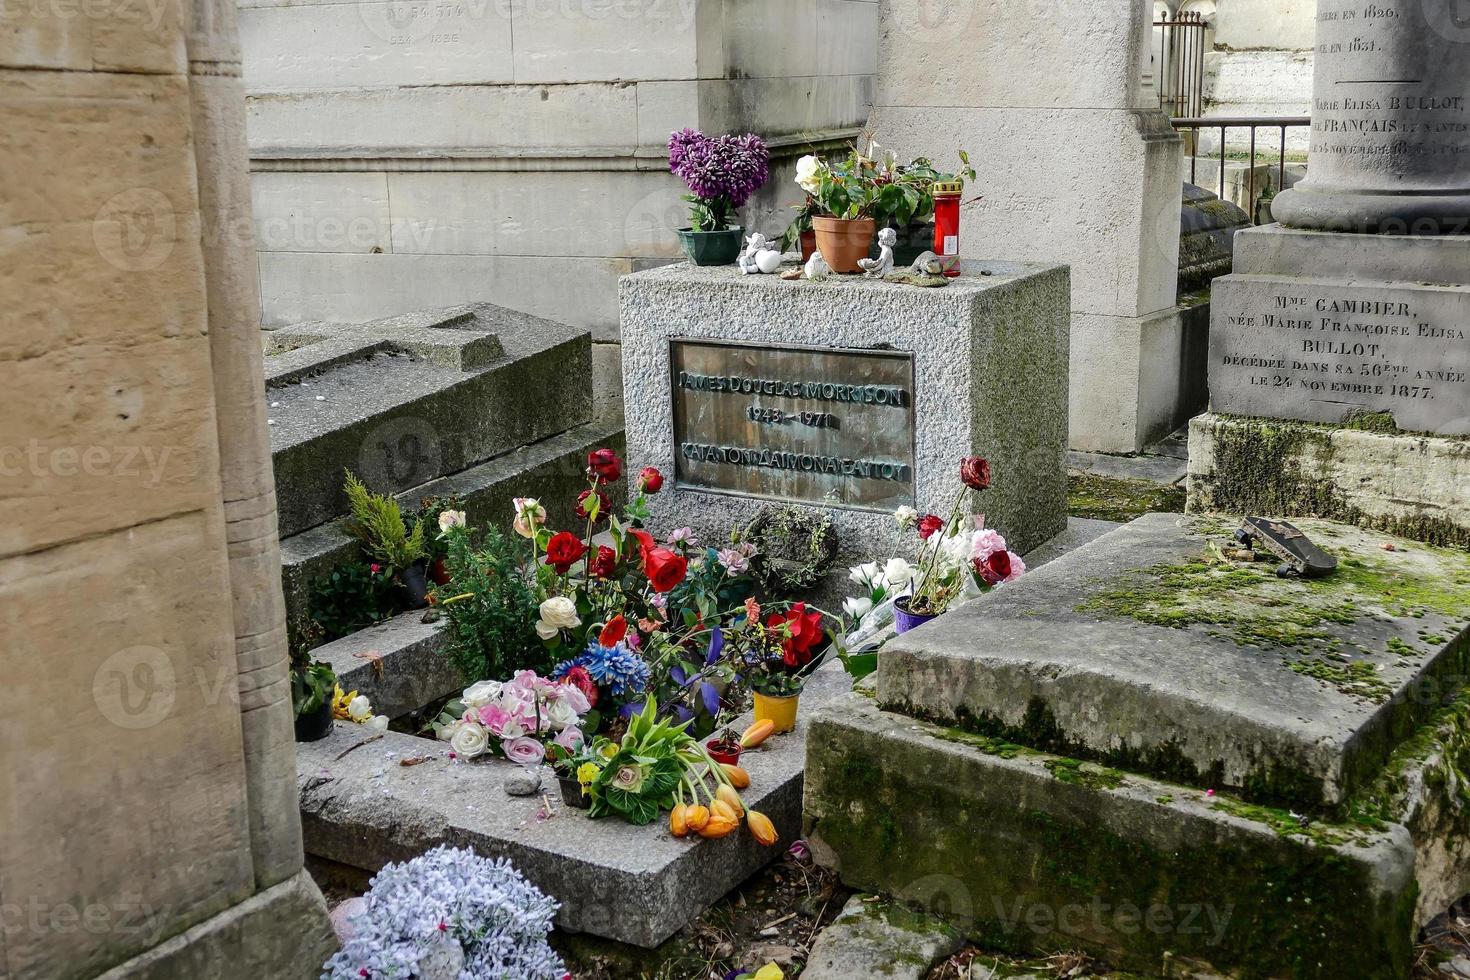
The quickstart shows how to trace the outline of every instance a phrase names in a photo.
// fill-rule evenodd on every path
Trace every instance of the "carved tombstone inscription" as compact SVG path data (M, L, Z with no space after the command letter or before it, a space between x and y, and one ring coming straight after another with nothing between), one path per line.
M737 343L679 339L670 342L676 481L681 488L814 503L828 506L887 511L915 501L913 356L894 351L758 346Z

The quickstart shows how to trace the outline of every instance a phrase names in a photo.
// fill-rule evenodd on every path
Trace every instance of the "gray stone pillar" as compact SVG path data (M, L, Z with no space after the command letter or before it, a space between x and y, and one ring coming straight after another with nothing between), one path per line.
M1307 229L1390 234L1460 234L1470 231L1470 10L1462 0L1318 0L1309 178L1275 200L1272 213L1284 225Z

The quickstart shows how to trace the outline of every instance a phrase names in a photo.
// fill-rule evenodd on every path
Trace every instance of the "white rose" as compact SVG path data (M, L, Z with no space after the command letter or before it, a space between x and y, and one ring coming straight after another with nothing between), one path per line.
M489 742L488 732L476 722L461 721L454 731L450 739L451 748L461 758L472 759L487 752Z
M504 740L510 740L521 737L528 734L527 728L519 721L514 718L508 718L501 727L498 736Z
M536 631L542 639L548 640L556 636L559 630L574 628L582 624L577 614L575 604L570 598L558 596L547 599L540 604L539 611L540 619L536 625Z
M857 585L870 586L876 582L880 574L879 567L875 561L850 568L849 579Z
M365 721L365 726L368 730L376 732L387 732L389 724L389 718L385 715L376 715Z
M501 683L493 680L486 680L475 683L465 690L461 699L468 708L480 708L492 702L499 696L501 689Z
M466 513L462 511L447 510L440 513L439 518L439 525L441 533L446 531L452 527L462 527L466 526Z
M361 724L367 721L372 715L372 708L369 700L366 696L358 695L349 702L347 708L349 717L353 722Z
M802 188L810 194L816 194L819 187L818 175L821 165L817 157L813 155L807 155L800 158L797 163L795 180Z
M844 600L843 605L844 611L851 619L860 620L873 608L872 600L865 597L851 597Z
M544 706L542 712L542 717L549 726L557 732L577 724L579 717L574 707L564 699L558 699Z
M905 505L899 507L894 513L895 520L900 528L908 528L916 525L919 515L917 510L909 506Z
M896 589L900 589L910 583L914 574L914 568L904 559L895 557L888 561L883 570L883 578L891 586Z

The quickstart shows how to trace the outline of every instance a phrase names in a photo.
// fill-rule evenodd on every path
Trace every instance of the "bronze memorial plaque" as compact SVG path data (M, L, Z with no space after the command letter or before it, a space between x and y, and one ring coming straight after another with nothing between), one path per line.
M915 501L913 355L895 351L761 346L719 341L671 340L675 478L681 488L887 512Z

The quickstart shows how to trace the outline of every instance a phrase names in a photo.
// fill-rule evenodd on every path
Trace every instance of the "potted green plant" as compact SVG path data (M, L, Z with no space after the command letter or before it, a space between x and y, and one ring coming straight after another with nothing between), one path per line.
M780 245L781 251L785 253L799 250L803 264L809 260L816 250L816 238L812 222L818 210L818 206L814 198L809 193L802 203L793 206L797 212L783 234Z
M935 249L934 216L935 209L934 184L962 180L974 181L976 175L966 152L962 150L957 152L963 167L956 173L939 172L929 158L919 157L906 164L899 164L890 158L880 172L884 183L879 193L874 215L880 226L894 228L898 238L893 248L895 266L910 266L921 253Z
M291 671L292 697L295 716L295 737L297 741L308 742L324 738L331 730L333 718L333 699L338 681L333 668L324 662L313 662L302 658L293 663Z
M427 567L424 559L426 550L424 521L417 521L410 532L397 501L392 496L373 493L349 471L345 471L344 491L348 498L352 515L347 528L359 539L370 558L393 569L408 595L410 608L423 608L427 603Z
M411 521L425 526L425 556L428 578L434 585L443 586L450 584L450 575L447 564L448 542L446 533L449 527L463 525L465 521L464 505L456 493L441 497L427 497L421 500L419 509Z
M822 610L803 602L781 604L764 612L753 600L746 603L747 616L739 629L730 631L722 652L735 672L747 682L753 693L755 721L772 721L776 733L791 731L795 726L800 696L810 675L821 663L830 639L824 623L828 617Z
M859 260L869 256L877 226L875 214L879 207L880 173L873 161L854 150L839 163L831 164L813 155L804 156L797 162L796 181L811 197L815 206L811 219L814 232L816 248L833 272L843 274L860 272Z
M753 134L710 137L690 128L671 133L668 144L670 170L684 181L691 193L683 197L690 205L691 227L677 230L681 245L692 264L705 266L733 264L740 253L744 228L733 222L735 212L766 182L769 174L769 151L761 138Z

